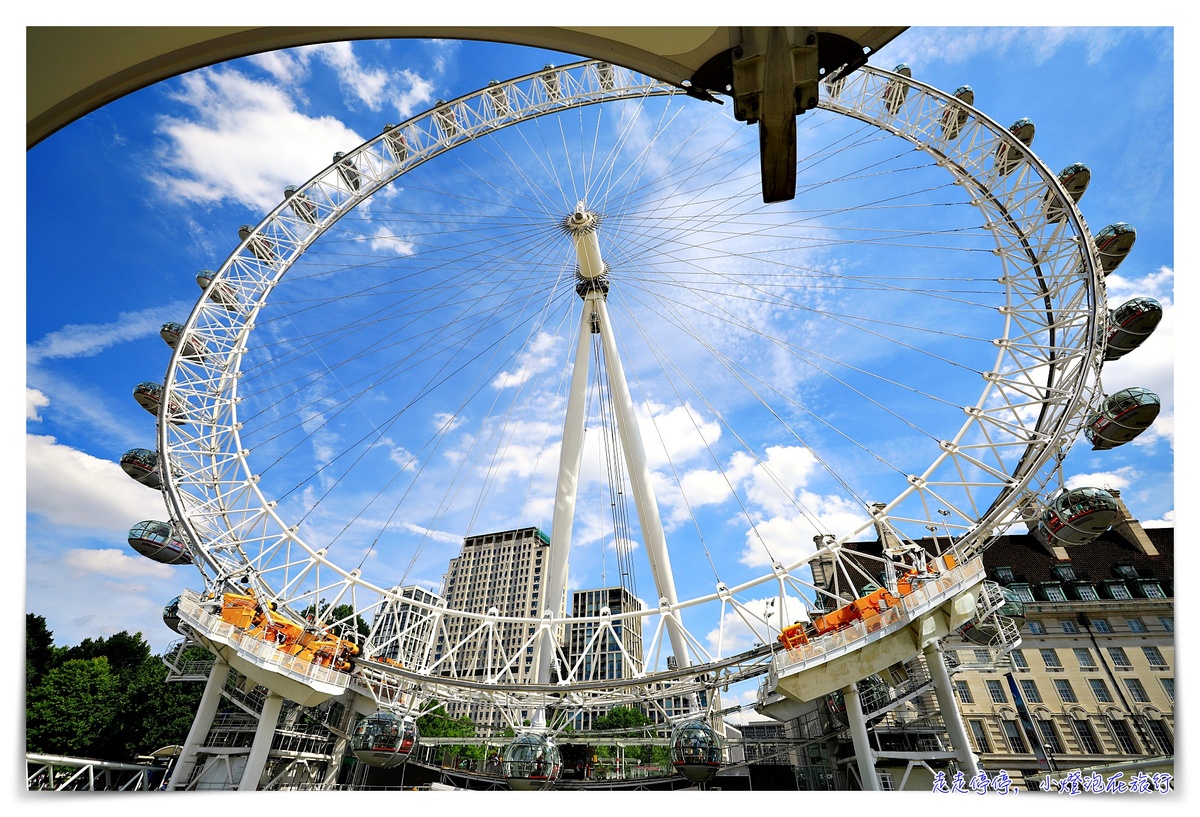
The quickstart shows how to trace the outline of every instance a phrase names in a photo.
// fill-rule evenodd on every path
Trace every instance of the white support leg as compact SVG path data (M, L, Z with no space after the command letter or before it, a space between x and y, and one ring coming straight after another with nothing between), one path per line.
M926 665L930 674L939 708L960 767L967 779L972 779L979 773L978 758L972 750L961 713L957 705L948 671L945 665L940 643L936 641L926 646L923 651Z
M252 746L237 789L241 791L256 791L268 758L283 702L283 697L269 690L265 699Z
M220 694L229 675L230 665L218 656L214 662L192 724L180 755L176 762L167 789L180 789L185 787L197 762L198 754L210 729L220 701Z
M864 791L880 791L881 787L875 768L875 752L870 748L865 719L856 682L851 682L842 692L851 732L854 751L860 778Z

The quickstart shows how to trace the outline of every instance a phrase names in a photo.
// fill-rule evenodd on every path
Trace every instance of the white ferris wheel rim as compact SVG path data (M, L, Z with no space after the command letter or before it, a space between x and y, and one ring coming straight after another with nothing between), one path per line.
M616 68L616 84L602 80L593 61L555 69L560 86L551 94L539 71L442 104L368 141L318 173L256 226L221 267L187 320L165 376L162 405L187 404L188 423L159 422L164 491L172 519L192 549L205 580L216 587L250 571L265 575L263 554L285 551L294 570L325 573L316 592L343 602L362 594L388 600L392 591L332 562L325 549L309 545L263 493L240 440L237 415L239 366L258 313L278 281L313 242L344 215L413 168L469 140L537 116L636 95L673 95L680 90ZM1002 282L1013 297L1006 315L1006 337L997 340L996 365L956 434L943 442L941 454L869 523L826 545L829 553L873 524L888 524L890 511L912 494L936 497L949 461L989 470L979 449L966 444L969 432L1013 436L1005 445L1024 447L1017 472L994 475L1000 494L990 507L969 514L954 549L969 557L1011 525L1017 506L1032 501L1056 479L1056 467L1099 397L1099 360L1105 311L1102 277L1085 221L1048 168L1005 128L968 106L969 121L952 140L939 132L941 118L954 98L912 79L865 66L844 79L838 94L824 93L819 107L878 127L934 157L972 196L986 215L1007 269ZM615 619L665 614L677 616L689 607L713 603L736 606L735 596L750 589L782 582L820 556L820 551L794 564L778 564L758 579L679 601L671 610L614 615ZM1044 233L1048 222L1040 205L1047 193L1060 195L1065 215L1055 248L1030 250L1027 237ZM1036 320L1054 324L1055 349L1031 348L1019 341L1033 333L1017 325ZM1024 158L1018 172L1000 175L986 160L1002 148ZM307 225L289 206L301 197L320 202L324 213L317 225ZM893 114L886 103L888 83L902 80L910 90ZM540 617L501 618L455 611L465 619L547 625ZM231 311L208 299L216 287L228 287L240 303ZM254 246L263 237L272 243L274 259L258 258ZM700 668L728 666L728 656L718 654L698 663ZM192 343L209 350L202 361L180 353ZM648 672L639 683L680 676L681 672ZM405 133L407 157L399 160L394 135ZM353 162L357 184L338 168L345 161ZM1032 426L1013 420L1019 412L1038 415ZM507 113L490 106L499 94L507 100ZM568 615L551 623L559 625L579 620ZM286 602L287 588L274 588Z

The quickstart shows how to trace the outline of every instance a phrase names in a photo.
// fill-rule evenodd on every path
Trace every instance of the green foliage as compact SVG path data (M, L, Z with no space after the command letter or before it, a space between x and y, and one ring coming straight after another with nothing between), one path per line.
M26 690L32 688L51 668L61 662L61 650L53 645L53 633L49 631L44 617L27 613L26 646Z
M164 746L184 743L204 688L200 683L166 683L167 669L139 633L132 635L124 631L107 638L89 639L71 648L54 647L43 617L29 614L27 620L26 681L26 751L128 762Z
M354 624L354 630L358 635L357 641L361 644L370 634L370 627L360 615L356 614L353 607L348 604L342 604L330 607L326 601L322 599L319 605L321 624L328 625L333 622L347 622L353 618ZM310 605L301 612L302 617L309 621L317 621L318 605ZM340 636L354 641L354 633Z
M417 720L417 726L421 737L473 737L476 733L476 726L468 717L454 718L450 717L444 707L435 700L431 700L424 713ZM443 754L480 760L485 756L485 748L477 745L450 745L442 747Z
M105 657L83 660L69 660L49 670L37 685L26 694L26 746L28 752L58 754L107 759L114 759L109 731L120 713L121 687L119 679L113 674Z

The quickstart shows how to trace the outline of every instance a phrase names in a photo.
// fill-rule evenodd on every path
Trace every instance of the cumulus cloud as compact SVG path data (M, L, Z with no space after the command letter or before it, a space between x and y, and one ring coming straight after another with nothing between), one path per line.
M332 116L311 117L301 112L285 90L271 83L256 81L235 70L227 68L195 72L184 76L174 99L191 110L190 116L163 116L157 131L168 143L149 179L167 195L183 202L207 205L233 201L256 210L270 210L278 203L284 187L307 178L337 151L344 151L361 143L364 139Z
M33 421L41 421L39 410L49 405L49 399L42 392L35 389L26 388L26 420Z
M752 648L774 638L782 627L797 621L808 621L807 609L803 600L793 596L785 596L782 600L776 596L745 600L739 608L727 610L718 624L706 636L709 651L714 654L720 653L726 655L735 654Z
M53 436L26 435L27 512L58 526L73 527L105 532L122 540L130 527L140 521L165 518L166 510L161 494L136 482L123 472L117 462L99 459L83 452L57 443Z
M517 364L513 369L499 373L491 384L493 388L504 389L523 385L536 375L553 367L560 366L565 358L562 351L563 337L545 332L541 332L528 344L517 360Z

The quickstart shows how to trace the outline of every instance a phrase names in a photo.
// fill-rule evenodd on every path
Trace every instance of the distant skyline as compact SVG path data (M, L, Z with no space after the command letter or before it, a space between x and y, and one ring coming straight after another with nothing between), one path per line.
M440 41L335 43L264 55L204 69L119 99L46 140L27 154L26 479L25 608L45 617L60 646L125 630L142 632L157 651L178 638L161 623L161 606L200 579L192 568L161 566L131 551L124 533L139 520L165 518L160 496L124 476L115 462L128 447L153 447L153 419L135 404L130 393L137 382L161 380L168 353L157 332L163 321L184 319L200 294L192 276L201 268L215 268L236 246L237 226L255 222L278 203L282 185L308 179L337 150L349 150L392 122L501 78L573 61L568 55L492 44ZM1093 184L1079 206L1093 231L1122 220L1138 228L1138 241L1128 260L1107 280L1110 307L1140 294L1158 298L1166 309L1164 321L1142 350L1104 368L1105 391L1143 385L1161 395L1164 410L1153 427L1135 442L1103 457L1073 451L1069 484L1117 487L1134 515L1148 527L1174 524L1174 49L1171 29L910 29L872 63L884 68L908 62L916 78L948 91L966 82L975 89L977 107L1003 124L1028 115L1039 125L1033 150L1053 169L1081 160L1092 168ZM449 561L462 541L450 531L430 531ZM1109 105L1116 88L1127 92L1125 108ZM513 519L511 528L539 522Z

